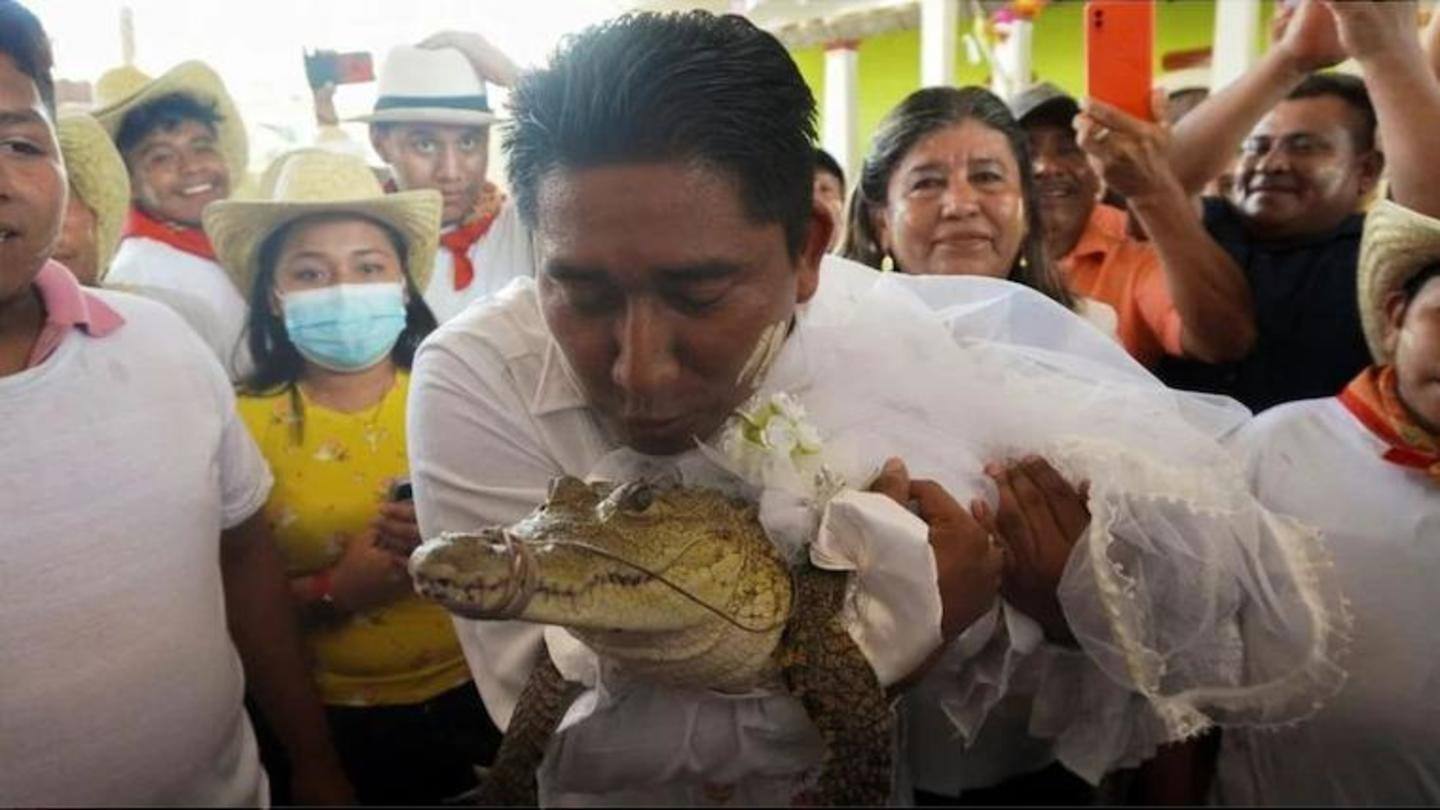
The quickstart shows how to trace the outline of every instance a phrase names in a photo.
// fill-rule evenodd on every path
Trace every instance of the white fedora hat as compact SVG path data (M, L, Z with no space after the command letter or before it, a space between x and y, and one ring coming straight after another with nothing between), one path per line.
M372 123L428 123L465 126L488 125L497 119L489 106L485 84L465 57L457 50L448 48L434 49L402 45L391 50L383 63L378 79L378 95L373 113L349 120Z

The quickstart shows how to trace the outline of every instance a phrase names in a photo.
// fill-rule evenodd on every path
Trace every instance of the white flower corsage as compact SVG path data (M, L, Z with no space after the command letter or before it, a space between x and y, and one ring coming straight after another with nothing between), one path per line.
M748 482L763 489L780 489L802 497L818 508L844 485L825 463L824 446L820 432L811 421L803 405L792 395L780 391L765 398L757 394L736 412L720 435L719 450L726 465Z

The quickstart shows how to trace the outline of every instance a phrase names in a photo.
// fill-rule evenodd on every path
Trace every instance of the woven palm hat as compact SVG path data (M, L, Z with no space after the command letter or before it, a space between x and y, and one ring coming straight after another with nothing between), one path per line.
M146 84L152 81L152 77L132 65L123 65L108 70L97 79L94 88L95 108L104 108L122 100L136 93Z
M103 281L118 243L131 197L129 176L122 158L104 128L91 116L84 114L68 114L60 117L57 126L58 137L71 188L94 214L96 221L94 238L97 254L97 280Z
M390 51L379 72L376 102L373 113L348 120L371 123L430 123L443 125L482 126L492 124L498 118L489 106L485 83L460 51L449 48L432 49L413 46L399 46Z
M1426 268L1440 262L1440 220L1423 215L1388 200L1380 200L1370 211L1366 218L1357 271L1358 295L1362 326L1372 355L1379 364L1389 363L1392 359L1384 347L1386 324L1385 300L1392 293L1399 290L1413 277Z
M188 94L205 103L213 104L220 119L216 126L220 150L229 170L232 190L245 180L248 163L248 142L243 121L223 82L215 71L202 62L192 60L180 64L156 78L136 84L145 75L132 68L123 68L110 71L98 81L97 94L102 104L92 113L113 139L117 137L126 115L133 110L165 96L177 93Z
M280 227L305 217L322 214L352 214L383 223L395 229L405 245L407 271L418 289L424 292L432 273L438 244L442 207L441 194L430 189L387 194L364 161L354 157L318 149L304 149L285 157L276 174L269 200L222 200L207 205L203 217L204 228L212 242L218 258L239 290L248 294L259 272L259 248Z

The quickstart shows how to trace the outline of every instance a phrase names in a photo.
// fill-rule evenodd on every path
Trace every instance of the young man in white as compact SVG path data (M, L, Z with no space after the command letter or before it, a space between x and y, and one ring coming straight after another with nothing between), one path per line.
M48 46L37 20L12 0L0 0L0 413L0 515L0 685L0 805L267 805L269 791L243 701L247 683L300 769L292 783L297 802L346 803L353 798L329 742L324 716L303 660L282 570L260 512L272 479L235 410L233 394L221 367L175 315L158 304L118 293L86 290L50 256L65 211L67 185L54 128Z
M125 289L162 289L163 300L181 298L187 305L176 310L186 317L197 311L209 322L193 324L201 335L217 334L212 347L233 380L245 376L250 365L242 334L248 305L218 262L201 224L202 211L210 202L228 198L245 179L248 154L244 125L220 78L205 64L193 61L181 64L95 112L95 116L114 139L128 169L132 191L131 207L105 282Z
M380 71L375 110L354 120L370 123L371 144L392 171L396 190L436 189L443 197L442 230L434 271L423 295L438 322L444 323L473 302L503 288L516 275L533 275L530 238L510 205L503 205L498 212L484 210L490 126L497 119L488 102L486 81L508 87L516 72L511 61L477 34L446 33L434 35L417 47L405 46L392 49Z
M1348 682L1335 700L1308 723L1270 733L1225 732L1222 739L1215 794L1220 803L1246 805L1433 805L1440 802L1440 706L1434 691L1440 683L1440 593L1435 584L1440 578L1440 221L1384 201L1370 211L1361 252L1360 275L1362 318L1375 362L1337 397L1293 403L1265 412L1237 440L1258 496L1270 507L1316 526L1325 537L1353 613Z

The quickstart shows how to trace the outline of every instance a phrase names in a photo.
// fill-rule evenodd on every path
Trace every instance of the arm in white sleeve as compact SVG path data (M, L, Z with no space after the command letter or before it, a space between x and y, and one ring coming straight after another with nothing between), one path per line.
M509 379L499 358L485 344L458 333L448 333L445 340L427 342L418 353L413 372L407 414L410 467L420 530L426 538L448 531L472 531L486 526L510 524L544 501L549 480L561 472L533 438L528 408L520 394L504 384ZM473 675L487 707L499 728L506 727L519 695L542 647L542 626L519 622L457 620L455 626ZM455 348L465 350L463 360Z

